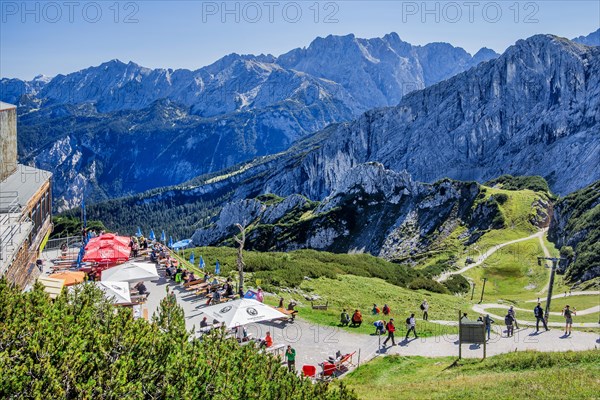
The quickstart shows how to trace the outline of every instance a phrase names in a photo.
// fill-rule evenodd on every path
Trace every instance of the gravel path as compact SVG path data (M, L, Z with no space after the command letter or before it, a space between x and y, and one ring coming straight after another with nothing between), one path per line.
M530 240L536 238L542 238L548 228L543 228L538 232L530 236L509 241L496 245L489 249L483 254L478 258L477 262L470 264L459 270L455 271L450 271L444 272L441 276L436 279L438 282L442 282L448 279L451 275L461 274L471 269L480 265L488 258L497 251L506 246L524 241ZM545 246L541 246L545 249Z
M271 322L248 325L247 330L254 338L263 337L267 330L274 336L274 344L290 344L297 350L297 359L296 366L299 371L304 364L317 365L339 350L343 353L356 352L353 360L355 364L363 363L378 355L394 354L436 357L458 355L457 335L450 335L404 340L404 328L399 326L397 332L398 346L380 347L379 337L373 335L357 334L334 328L315 325L299 318L292 323ZM487 348L487 355L501 354L520 350L559 351L594 349L600 347L600 339L598 334L574 331L571 336L565 337L561 329L554 329L536 335L533 328L520 329L516 331L514 336L510 338L503 337L502 326L494 326L494 330ZM157 281L146 283L151 293L146 304L150 317L157 309L160 301L166 294L167 285L176 295L179 303L184 309L187 327L197 332L202 316L203 301L183 290L181 286L168 283L163 277ZM474 345L463 345L463 357L474 358L482 356L482 348ZM456 325L455 321L430 321L444 325ZM501 322L503 318L491 316ZM525 328L527 321L520 321ZM386 338L382 335L381 342Z

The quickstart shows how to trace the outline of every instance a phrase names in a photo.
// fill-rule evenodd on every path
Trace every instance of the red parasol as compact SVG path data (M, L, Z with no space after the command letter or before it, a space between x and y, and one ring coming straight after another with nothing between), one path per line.
M90 239L88 243L85 247L85 250L90 250L95 247L101 247L102 244L107 243L113 243L124 246L128 246L131 239L128 237L123 236L119 236L109 233Z
M88 249L86 245L86 251L82 261L86 262L113 263L121 261L125 261L129 259L131 248L128 247L117 242L105 242Z

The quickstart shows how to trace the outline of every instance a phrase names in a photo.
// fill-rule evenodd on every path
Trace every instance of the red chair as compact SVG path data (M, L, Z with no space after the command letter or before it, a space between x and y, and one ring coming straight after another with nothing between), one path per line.
M323 371L323 376L325 377L329 376L333 376L336 370L336 365L332 363L326 362L325 361L322 365Z
M314 378L316 374L317 370L315 366L311 365L303 365L302 369L302 373L304 376Z

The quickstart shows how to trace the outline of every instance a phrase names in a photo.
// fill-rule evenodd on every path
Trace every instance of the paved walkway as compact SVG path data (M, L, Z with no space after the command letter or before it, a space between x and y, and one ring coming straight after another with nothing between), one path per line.
M479 304L472 307L473 311L479 314L484 314L489 313L490 316L498 322L504 322L504 316L500 316L486 311L487 308L504 309L509 309L509 306L495 303L491 303L489 304ZM597 322L576 322L576 315L574 319L573 327L580 328L596 328L600 326ZM600 311L600 306L596 306L591 308L577 312L578 315L582 315L594 313ZM535 326L535 321L522 320L517 318L517 323L526 326ZM549 322L546 324L550 327L564 327L565 323L563 322ZM533 310L528 310L520 308L514 308L518 310L526 311L533 315ZM562 315L558 312L551 312L550 315Z
M246 326L247 331L254 338L263 338L268 330L274 338L274 345L281 344L291 344L297 351L297 367L299 371L304 364L317 365L340 350L343 354L355 352L354 363L358 362L360 353L361 362L374 356L377 349L376 337L372 337L368 335L350 333L337 328L315 325L298 318L293 322L269 322L253 324ZM175 293L179 303L184 310L187 329L194 329L194 334L199 335L198 328L203 317L202 310L205 306L205 300L198 300L196 296L185 291L181 286L169 283L162 277L157 281L145 283L150 293L146 304L150 317L158 308L161 299L166 296L166 286Z
M379 347L386 336L381 337L352 333L340 329L315 325L298 318L292 323L272 322L255 324L247 326L248 331L254 338L263 338L267 330L273 335L275 344L290 344L297 350L297 367L299 371L304 364L316 365L339 351L346 353L356 352L353 361L363 363L378 355L395 354L411 356L415 355L429 357L458 356L457 334L447 335L403 341L403 330L400 326L397 335L399 342L397 346ZM493 355L521 350L560 351L594 349L600 347L600 338L598 334L574 331L571 336L564 336L562 329L555 329L535 335L533 328L517 330L512 338L503 337L502 326L494 324L492 338L487 347L487 355ZM165 297L167 286L175 293L178 301L184 310L187 327L197 335L205 302L184 290L182 286L173 284L162 277L154 282L145 282L150 294L145 305L150 318L158 309L161 299ZM462 353L464 358L477 358L482 356L482 348L474 345L463 345ZM507 307L499 304L486 304L473 307L477 312L483 312L485 307ZM441 325L457 325L455 321L432 321ZM600 293L600 292L573 292L572 295ZM525 327L528 321L518 321ZM563 293L552 298L564 297ZM492 318L504 319L492 314ZM589 323L596 328L599 324ZM481 307L480 311L474 307Z
M480 265L488 258L497 251L506 246L520 242L530 240L536 238L542 238L548 228L544 228L536 233L530 236L509 241L493 246L478 258L477 262L470 264L459 270L455 271L449 271L445 272L435 280L439 281L437 282L442 282L448 279L451 275L461 274L471 269ZM545 246L542 247L545 249Z
M304 364L316 365L339 351L346 353L356 352L354 361L363 363L376 356L385 354L416 355L429 357L458 356L457 334L402 341L404 333L401 327L397 335L399 342L397 346L380 347L380 338L376 336L352 333L336 328L315 325L298 318L292 323L272 322L247 325L248 332L255 338L264 337L267 330L273 335L275 344L291 344L297 351L297 367L299 371ZM566 338L561 329L554 329L536 335L533 328L517 330L512 338L503 337L503 327L494 325L492 338L487 347L487 354L492 355L512 352L518 350L560 351L593 349L600 346L600 338L597 334L576 331ZM150 293L147 304L150 317L158 308L159 302L166 294L167 285L173 290L186 315L186 324L189 329L194 329L197 335L205 301L198 300L187 292L179 285L168 283L163 277L157 281L146 283ZM482 348L474 345L463 345L462 354L464 358L477 358L482 356ZM456 325L456 321L430 321L443 325ZM386 336L381 336L382 344Z
M563 298L567 297L585 295L596 295L600 296L600 291L596 290L597 291L577 291L569 293L563 293L555 295L554 295L550 298L554 299ZM530 303L535 303L539 301L535 299L533 300L528 300L525 302ZM543 301L546 299L539 299ZM600 298L599 301L600 303Z
M566 351L570 350L579 351L600 348L600 338L598 334L574 331L571 335L565 336L562 329L553 329L536 334L535 328L531 328L516 330L514 336L510 338L505 337L505 333L501 331L501 327L496 326L486 350L488 356L524 350L551 351ZM411 356L439 357L444 356L458 356L458 350L457 335L447 335L428 338L413 339L412 337L407 341L402 337L397 346L389 346L381 350L381 354L397 354ZM480 358L483 354L483 347L476 345L462 345L462 356L466 358Z

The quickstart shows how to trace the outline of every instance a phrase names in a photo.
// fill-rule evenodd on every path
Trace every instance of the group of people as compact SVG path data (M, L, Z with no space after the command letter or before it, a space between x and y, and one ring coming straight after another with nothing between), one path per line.
M363 321L363 318L361 313L357 308L354 312L351 317L344 308L340 316L340 325L343 326L360 327ZM384 304L383 308L380 309L377 304L373 304L372 310L371 311L372 315L381 315L387 316L391 315L392 311L388 304ZM428 321L429 302L425 299L421 302L420 308L423 313L423 320ZM414 318L414 313L410 316ZM407 319L407 325L408 323L408 317ZM376 321L377 323L382 321Z
M165 272L166 278L173 280L178 283L187 283L192 282L198 280L196 276L193 271L190 271L186 269L181 268L181 266L176 266L172 263L166 267Z
M394 322L394 318L390 318L389 321L383 320L376 320L373 324L375 327L375 335L382 335L387 332L388 336L384 342L385 346L390 339L392 343L392 346L396 345L394 336L396 329ZM363 319L361 312L357 308L354 312L351 318L344 308L340 316L340 325L343 326L359 327L362 325ZM411 333L417 338L415 313L411 313L409 317L406 320L406 325L407 331L405 339L407 341ZM373 315L377 315L381 313L386 316L391 314L391 310L387 304L385 304L381 312L375 303L372 311Z
M520 330L518 323L514 306L510 306L504 318L504 323L506 327L507 337L513 337L515 328ZM541 323L545 331L549 331L546 318L540 302L539 301L533 311L533 313L536 320L536 333L539 332ZM565 335L570 335L572 332L573 315L576 315L576 309L571 309L569 305L566 305L560 314L565 318ZM482 313L476 321L484 323L488 340L490 339L491 333L491 324L496 322L491 318L489 314L483 315ZM468 318L466 313L464 313L461 321Z
M210 285L207 289L207 300L206 305L217 304L221 302L223 298L230 299L234 298L236 295L234 285L231 277L229 277L226 282L221 286L215 277ZM207 274L205 274L204 281L209 282L211 277ZM242 291L240 288L239 296L243 297Z
M150 256L150 260L153 262L161 262L164 260L166 266L173 264L175 260L170 257L170 252L167 246L157 242L153 244L151 249ZM148 242L144 239L142 243L146 243L146 247Z
M139 251L141 250L145 250L149 248L149 244L147 239L145 237L141 236L140 237L132 236L129 243L129 246L131 250L131 254L133 258L135 258L139 256ZM161 246L163 245L157 244Z

